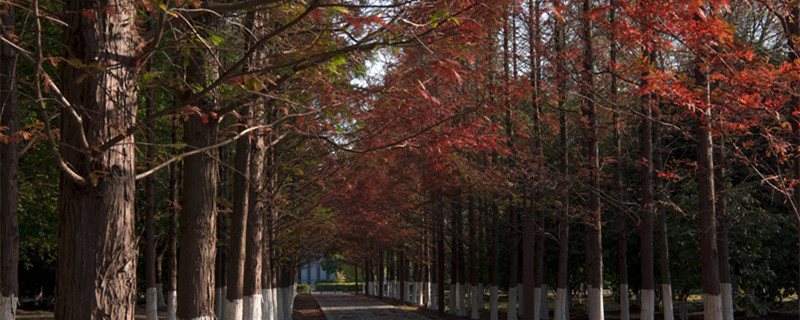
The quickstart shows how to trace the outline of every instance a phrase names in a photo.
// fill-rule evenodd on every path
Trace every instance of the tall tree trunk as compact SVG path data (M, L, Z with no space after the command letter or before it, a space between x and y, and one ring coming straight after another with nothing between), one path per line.
M248 171L250 182L248 189L248 196L251 201L248 202L248 209L245 250L246 250L244 277L247 281L244 286L244 320L260 320L263 315L262 279L264 254L264 219L266 215L265 205L262 196L264 181L265 138L259 131L251 141L249 154L251 155ZM255 112L257 118L263 116L263 112Z
M556 298L554 310L554 316L555 320L567 320L569 310L568 299L568 261L569 239L569 205L570 191L568 183L569 168L568 131L565 107L566 85L566 80L562 78L566 75L566 68L560 56L563 52L565 43L563 22L556 21L554 28L555 61L557 74L561 75L558 81L558 109L561 110L559 117L560 126L559 141L561 184L561 206L559 215L558 234L559 251L558 258L558 270L557 279ZM557 4L556 0L553 4Z
M698 120L698 127L696 131L697 151L698 158L697 163L698 211L702 276L702 283L704 307L704 318L710 320L722 320L722 305L720 293L719 262L716 240L716 225L714 197L713 160L713 145L710 124L710 110L709 101L703 101L702 110ZM701 66L702 60L698 57L695 68L695 84L698 89L707 90L707 81Z
M166 287L167 293L167 320L176 320L177 304L177 235L178 234L177 225L179 206L178 207L179 195L179 189L181 184L182 162L178 161L170 164L169 189L170 204L169 205L168 241L167 257L168 263L166 280L167 279ZM178 125L173 123L171 130L171 141L172 145L177 145L178 141ZM171 153L176 153L174 147Z
M146 177L144 182L146 226L145 238L146 242L146 263L145 267L146 271L146 316L147 320L157 320L158 316L157 311L157 303L158 293L156 284L156 250L155 227L155 179L153 175ZM146 126L145 133L147 143L145 160L147 169L152 168L152 164L155 159L155 155L154 144L156 144L153 123L150 123ZM146 106L146 117L151 116L155 110L155 103L153 95L153 90L150 90L147 97Z
M379 259L377 279L378 281L378 297L382 299L384 298L384 251L380 249L379 254Z
M653 191L653 162L652 139L652 98L644 97L642 104L642 112L643 116L640 131L640 146L642 159L641 170L641 221L639 227L640 235L642 284L640 297L641 303L641 320L653 320L655 309L655 287L653 257L653 226L654 214ZM646 48L643 57L646 62L652 63L653 55L650 48ZM647 78L649 74L645 72L642 76L642 87L647 85Z
M614 184L613 188L616 205L615 223L615 227L617 234L617 245L619 289L620 320L630 320L629 305L628 272L627 269L627 231L625 226L624 191L622 181L622 140L620 114L622 112L621 107L613 111L613 131L614 155L616 162L614 173ZM616 68L617 62L617 42L615 32L610 32L610 40L609 67L611 71L610 96L612 103L616 106L618 86L618 77ZM616 22L616 0L609 0L609 24L613 26Z
M398 253L398 267L399 289L399 298L401 305L404 305L407 299L406 298L407 293L405 283L406 285L406 280L408 272L406 268L407 267L405 255L405 248L401 243L400 249Z
M478 288L477 257L478 245L476 237L477 228L476 223L476 215L475 200L471 194L468 198L468 208L469 214L468 219L469 227L469 270L468 272L470 285L471 307L470 319L479 319L479 304L482 304L482 293L478 293Z
M178 319L203 319L214 316L214 263L216 255L216 221L217 173L216 150L210 150L203 153L186 157L184 161L184 174L182 201L183 212L180 217L180 240L178 292L179 292L177 314ZM210 146L217 142L217 119L211 115L216 105L216 99L207 95L200 100L198 107L205 117L197 114L190 115L185 123L184 134L184 141L189 149L198 149ZM203 83L208 76L206 63L212 60L206 57L213 53L194 50L185 57L190 62L186 69L186 83L191 84ZM212 20L207 16L202 16L201 20ZM192 93L188 90L184 98Z
M714 171L716 198L715 214L717 221L717 245L719 262L718 262L720 273L720 287L722 303L722 312L724 320L734 320L734 309L732 293L732 285L729 261L729 249L727 223L728 219L727 206L727 178L725 172L727 164L725 153L724 135L722 136L714 156L717 163Z
M438 218L436 223L437 233L436 239L437 253L437 294L438 316L443 318L445 315L445 304L444 300L445 294L444 295L445 283L445 269L444 224L444 213L443 206L439 204L439 209L437 213ZM441 203L441 199L437 199L437 203Z
M674 319L673 303L672 295L669 256L669 244L666 219L666 208L663 201L662 194L666 194L664 179L656 178L656 185L655 202L656 200L657 233L659 244L659 256L661 281L662 309L663 316L665 320L670 320ZM654 152L653 159L655 168L660 172L664 172L664 161L662 152L663 146L661 142L660 127L660 111L656 110L656 120L653 125L653 134Z
M14 319L19 295L18 273L19 257L18 197L18 142L19 120L17 96L17 52L8 45L0 44L0 117L0 127L6 127L5 133L8 139L6 143L0 143L0 312L0 318L7 319ZM4 28L6 32L13 34L15 29L15 16L14 7L7 3L0 3L0 27Z
M135 124L137 109L137 72L135 59L137 39L137 30L134 23L136 11L134 0L68 1L64 11L85 13L67 15L64 37L69 59L75 59L82 65L107 65L115 68L84 70L67 64L62 68L63 95L75 109L76 117L65 107L61 116L61 157L83 180L75 180L62 171L59 213L58 258L55 310L55 319L105 319L111 314L116 319L133 319L136 299L135 277L137 250L134 233L135 162L134 139L131 135L104 152L88 152L93 146L88 144L102 142ZM42 31L35 8L37 31ZM37 41L37 57L41 52L41 42ZM105 14L109 8L117 14ZM88 71L93 77L85 78Z
M498 307L499 263L499 219L492 219L491 244L491 255L490 276L489 280L490 286L490 320L498 320ZM494 198L491 198L491 206L494 216L499 216L499 210Z
M249 175L248 170L250 162L250 143L248 138L242 138L237 141L234 159L233 194L233 210L231 218L231 231L229 237L227 258L228 262L227 277L228 282L226 298L226 320L242 320L244 316L244 279L246 235L249 204ZM245 105L240 113L246 118L251 116L250 107ZM247 125L246 121L242 121L243 125Z
M582 9L583 67L582 75L583 83L581 87L583 99L582 111L585 123L585 136L588 179L587 184L589 197L588 204L589 223L587 237L587 254L589 258L589 299L590 303L588 312L589 319L604 319L603 297L602 293L603 285L603 276L602 225L599 194L600 187L599 174L599 154L597 120L597 110L594 100L594 63L593 40L593 23L590 13L592 9L591 1L584 0Z

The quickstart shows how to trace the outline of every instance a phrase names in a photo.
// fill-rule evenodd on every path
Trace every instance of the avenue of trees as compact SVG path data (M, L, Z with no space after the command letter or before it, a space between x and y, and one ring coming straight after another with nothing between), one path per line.
M332 254L357 267L367 295L390 298L476 320L483 312L496 320L501 292L508 300L507 319L603 319L611 300L624 320L637 310L643 319L686 317L688 296L699 293L705 319L732 319L736 309L758 318L800 292L800 4L797 0L675 0L653 1L613 0L355 0L138 0L0 0L0 319L14 319L18 303L52 305L56 319L133 319L138 299L143 299L148 320L165 308L170 319L290 319L299 266Z

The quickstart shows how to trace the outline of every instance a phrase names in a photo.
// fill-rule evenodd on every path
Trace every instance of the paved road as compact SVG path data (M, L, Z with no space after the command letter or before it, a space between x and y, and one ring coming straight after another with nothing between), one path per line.
M359 320L382 319L407 320L428 320L428 318L400 309L382 302L360 296L345 294L331 295L327 294L323 295L315 295L314 296L323 312L328 320Z

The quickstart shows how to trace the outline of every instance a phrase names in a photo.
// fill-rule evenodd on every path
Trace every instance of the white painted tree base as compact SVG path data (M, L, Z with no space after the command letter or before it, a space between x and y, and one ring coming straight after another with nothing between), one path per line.
M243 299L235 299L233 300L227 300L226 303L225 313L226 311L225 318L228 320L243 320L243 312L244 304Z
M15 319L17 306L18 306L18 298L12 294L13 295L7 296L0 296L0 319Z
M722 307L722 299L720 295L703 294L704 308L704 320L723 320Z
M554 320L567 320L568 314L568 307L566 294L566 290L563 288L557 288L556 293L556 297L554 309Z
M688 307L686 302L682 302L681 304L680 302L679 309L680 319L683 320L688 320Z
M674 320L674 310L673 305L671 285L669 284L662 284L662 307L664 320ZM732 318L729 320L733 320Z
M257 294L252 296L245 296L243 300L243 320L261 320L263 316L262 306L263 304L263 300L262 295ZM226 320L231 320L230 318Z
M629 289L628 284L620 284L620 303L619 301L620 307L620 320L630 320L630 310Z
M516 304L517 300L517 288L515 287L511 287L508 291L508 300L507 319L510 320L516 320L518 319L517 314L517 308Z
M604 320L604 309L602 292L602 288L595 288L591 288L589 293L590 297L590 302L591 304L589 308L589 319L594 320Z
M654 320L655 304L655 294L654 290L650 289L642 289L640 293L641 313L641 320Z
M471 295L472 299L471 306L471 312L470 319L476 320L479 319L479 308L480 308L479 304L482 304L482 299L481 299L480 303L478 298L482 298L478 291L478 287L476 286L472 286L470 290L471 290L472 294Z
M412 296L413 292L411 291L411 287L409 282L407 280L404 284L405 294L404 301L408 303L412 303Z
M425 285L425 289L424 300L423 302L425 307L429 309L433 309L431 308L432 302L432 283L430 282L426 282Z
M157 287L151 287L146 289L146 304L145 308L146 312L146 320L158 320L157 308L158 292ZM12 318L2 318L5 319L14 319Z
M723 320L734 320L734 307L732 297L732 287L731 283L720 283L721 295L722 302Z
M176 320L177 302L177 296L176 291L169 291L166 296L167 304L167 319L170 320Z
M498 320L498 287L496 286L490 286L490 299L489 308L490 316L490 320Z

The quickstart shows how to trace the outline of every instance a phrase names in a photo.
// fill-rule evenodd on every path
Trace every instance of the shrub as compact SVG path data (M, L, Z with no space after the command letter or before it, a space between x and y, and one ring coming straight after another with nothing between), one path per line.
M297 287L297 293L300 294L310 294L310 285L306 284L298 284Z

